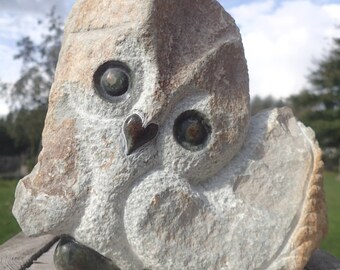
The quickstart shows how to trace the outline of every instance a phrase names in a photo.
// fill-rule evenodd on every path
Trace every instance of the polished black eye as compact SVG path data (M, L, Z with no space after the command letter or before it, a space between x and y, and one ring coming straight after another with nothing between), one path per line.
M101 88L105 90L108 95L113 96L119 96L123 94L128 90L129 86L129 78L126 73L122 70L118 68L110 68L101 76L100 80L100 84Z
M211 128L207 120L204 115L199 112L194 110L190 110L183 113L175 120L173 131L176 141L183 147L188 150L195 151L201 150L207 143L211 133Z
M129 70L126 66L119 62L107 62L98 68L94 75L94 84L97 91L100 96L110 101L114 101L114 98L120 96L124 94L129 90L130 86L130 79Z

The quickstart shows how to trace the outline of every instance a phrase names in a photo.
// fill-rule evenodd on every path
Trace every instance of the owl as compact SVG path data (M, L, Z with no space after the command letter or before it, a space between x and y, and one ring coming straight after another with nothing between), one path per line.
M240 33L232 17L215 0L124 0L77 0L66 24L63 44L49 100L49 108L43 133L43 147L33 171L21 180L17 187L13 212L23 231L28 235L54 234L71 236L79 243L111 260L120 269L191 269L195 270L234 269L302 269L313 251L319 244L327 228L322 183L322 168L321 153L312 130L299 123L288 108L268 110L250 118L249 109L248 73Z

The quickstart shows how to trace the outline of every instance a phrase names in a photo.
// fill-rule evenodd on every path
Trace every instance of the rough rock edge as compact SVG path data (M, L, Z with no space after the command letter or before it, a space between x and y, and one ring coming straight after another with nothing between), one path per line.
M293 248L288 257L295 257L294 259L296 263L294 269L303 269L311 257L313 252L318 248L322 240L327 233L328 229L326 206L323 185L323 170L324 164L322 160L322 152L315 137L315 135L311 128L303 128L307 134L306 135L311 141L311 145L314 157L313 171L311 177L311 179L306 190L304 206L301 212L300 219L297 226L298 230L293 235L291 239L290 244Z

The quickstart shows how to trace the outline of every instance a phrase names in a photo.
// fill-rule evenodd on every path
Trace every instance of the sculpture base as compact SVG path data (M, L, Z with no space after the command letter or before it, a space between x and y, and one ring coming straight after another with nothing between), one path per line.
M44 270L48 269L51 270L55 269L53 261L53 257L54 251L58 243L59 238L51 235L47 235L38 237L27 237L22 233L20 233L0 246L0 269L5 270L17 270L21 269L38 270ZM318 249L314 253L307 265L306 264L305 270L340 270L340 260L326 252Z

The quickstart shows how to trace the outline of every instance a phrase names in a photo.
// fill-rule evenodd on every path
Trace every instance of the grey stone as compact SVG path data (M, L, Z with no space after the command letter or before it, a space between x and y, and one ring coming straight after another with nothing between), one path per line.
M78 0L68 20L54 83L51 90L49 108L43 135L43 149L34 170L18 184L13 212L24 232L29 235L54 234L66 234L111 260L121 269L271 269L302 270L328 229L322 183L322 168L321 153L312 130L297 121L287 107L267 111L250 118L247 67L239 31L234 21L215 0L142 0L138 1L90 0ZM176 140L174 122L186 111L197 111L209 129L199 148L184 147ZM106 66L123 68L129 79L129 89L120 96L101 94L96 81ZM125 125L133 114L140 120L137 135ZM151 125L159 131L143 141L139 139ZM197 132L195 125L189 132Z
M306 264L305 270L340 270L340 260L326 252L322 250L318 249L313 253L313 254L310 260L307 265Z
M54 263L57 270L114 270L120 270L112 261L104 257L95 251L79 243L72 238L68 236L62 236L58 244L55 249L54 256Z

